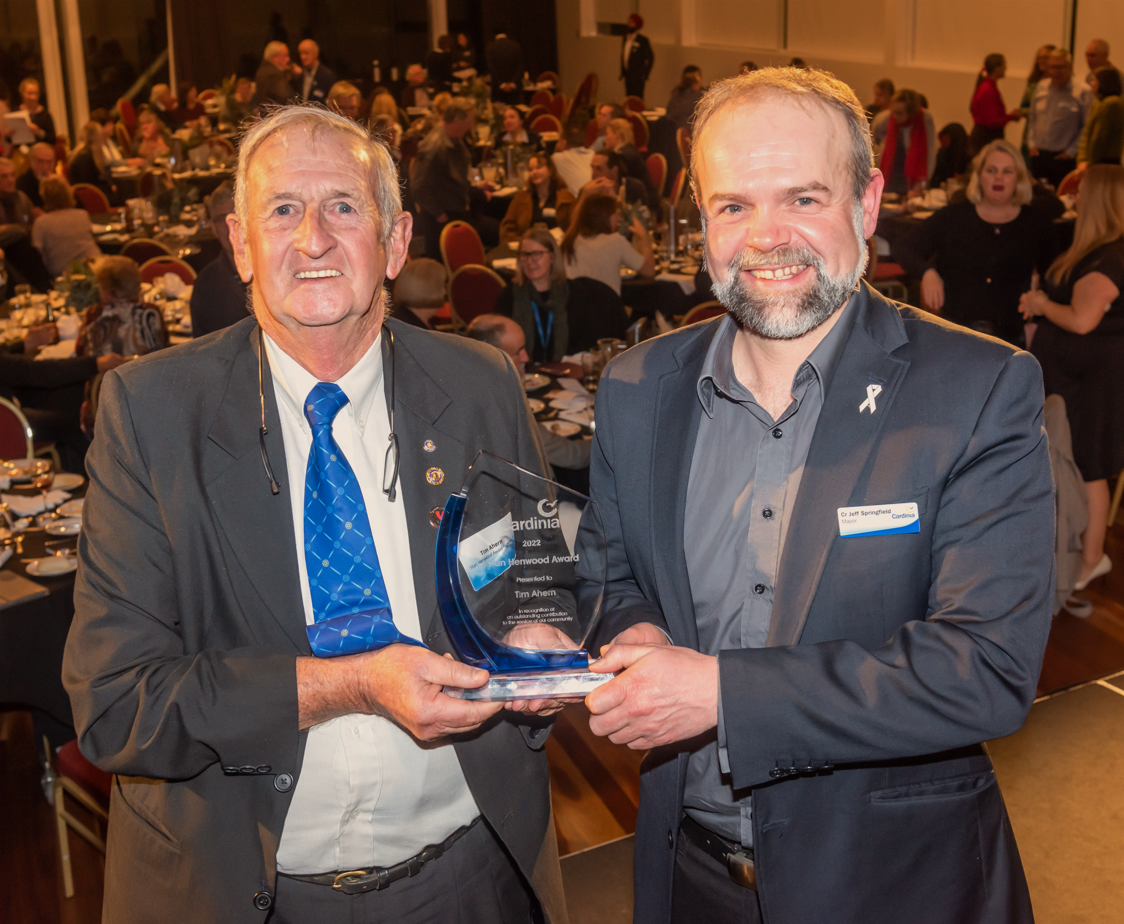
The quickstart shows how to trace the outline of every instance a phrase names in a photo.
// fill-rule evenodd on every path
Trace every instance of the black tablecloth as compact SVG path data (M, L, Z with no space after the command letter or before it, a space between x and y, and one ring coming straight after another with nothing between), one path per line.
M20 560L43 557L45 541L55 539L41 530L24 533L23 553L16 552L3 567L46 587L48 595L0 610L0 708L30 708L33 712L38 733L45 733L55 747L75 737L70 701L60 681L64 646L73 616L74 573L51 577L31 577ZM84 496L86 486L69 491L75 498ZM10 493L36 494L32 491L13 489Z

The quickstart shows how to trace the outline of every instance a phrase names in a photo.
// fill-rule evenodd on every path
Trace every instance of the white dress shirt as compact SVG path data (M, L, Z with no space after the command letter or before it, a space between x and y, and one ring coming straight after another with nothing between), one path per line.
M397 864L473 821L479 813L451 743L423 747L395 723L381 717L351 714L309 728L301 771L285 823L277 856L277 870L290 874L311 874ZM406 636L421 639L403 495L391 504L381 488L389 425L382 380L381 333L365 356L336 383L350 399L333 422L333 435L356 475L363 494L395 624ZM319 381L265 335L264 340L279 407L293 517L302 600L307 624L314 623L303 545L305 473L313 436L302 411L305 397Z

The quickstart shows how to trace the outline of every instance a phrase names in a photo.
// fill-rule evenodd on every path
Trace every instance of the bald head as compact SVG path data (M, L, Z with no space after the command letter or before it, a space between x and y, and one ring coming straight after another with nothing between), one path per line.
M1110 46L1106 40L1094 38L1090 41L1085 52L1086 63L1090 71L1109 65Z
M306 69L314 68L318 64L319 58L319 46L313 39L305 39L299 43L298 48L299 55L302 66Z
M41 179L51 174L55 167L55 152L53 146L40 142L31 147L28 158L30 167L37 178Z
M477 317L469 324L466 333L469 338L486 343L499 349L510 357L520 375L524 374L526 363L530 360L525 348L525 335L523 329L511 319L498 314L484 314Z

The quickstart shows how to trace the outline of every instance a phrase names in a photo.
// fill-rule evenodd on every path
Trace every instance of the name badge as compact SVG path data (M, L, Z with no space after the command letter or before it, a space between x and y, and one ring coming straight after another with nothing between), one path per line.
M920 528L917 503L899 503L893 504L838 508L837 513L841 537L847 538L914 533L918 533Z

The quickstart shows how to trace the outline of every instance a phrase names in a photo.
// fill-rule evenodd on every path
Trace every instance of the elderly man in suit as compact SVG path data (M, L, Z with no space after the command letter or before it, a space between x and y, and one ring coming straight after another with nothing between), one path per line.
M708 266L728 315L642 344L611 363L600 383L590 485L606 526L610 559L602 640L616 639L591 669L622 673L587 697L593 732L650 752L643 764L635 863L636 921L990 924L1032 920L1028 891L994 771L980 742L1018 730L1032 702L1052 616L1054 511L1039 368L1031 355L883 298L860 282L882 191L864 112L850 88L821 71L765 69L718 83L700 103L693 167Z
M294 92L290 81L296 79L301 72L300 67L291 62L290 53L286 43L274 40L268 43L263 52L263 57L255 76L255 92L253 98L253 107L258 110L267 105L277 105L287 103L293 98Z
M254 318L106 377L92 456L74 620L63 667L84 754L116 777L110 812L104 915L115 922L501 921L565 920L543 745L547 729L541 717L451 698L442 686L478 686L488 675L447 657L448 641L437 609L433 562L439 513L480 448L542 472L546 466L513 364L491 349L385 319L384 283L404 265L411 232L389 151L355 123L323 108L291 106L274 112L247 132L240 145L235 214L228 218L239 273L252 288Z
M301 65L300 73L293 77L292 84L295 97L298 101L325 103L329 92L338 79L335 73L320 61L320 51L318 43L311 39L303 39L297 47Z

